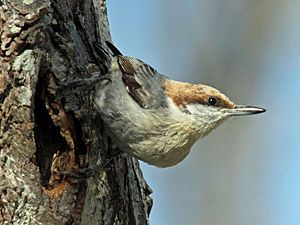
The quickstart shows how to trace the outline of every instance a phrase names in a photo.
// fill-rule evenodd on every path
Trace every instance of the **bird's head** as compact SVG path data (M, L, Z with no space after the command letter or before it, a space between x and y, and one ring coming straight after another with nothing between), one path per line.
M262 108L250 106L241 105L237 105L234 103L227 97L215 88L206 85L200 84L193 84L174 81L167 81L164 86L165 88L166 94L173 102L179 108L190 116L195 122L199 128L199 132L202 137L206 135L224 121L234 116L251 115L265 112L266 110Z

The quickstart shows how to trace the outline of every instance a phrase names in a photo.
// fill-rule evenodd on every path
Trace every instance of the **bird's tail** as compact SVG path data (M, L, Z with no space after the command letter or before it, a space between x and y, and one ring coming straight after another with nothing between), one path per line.
M106 44L110 50L113 54L113 56L120 56L123 54L117 49L118 48L111 43L112 42L107 41L106 40Z

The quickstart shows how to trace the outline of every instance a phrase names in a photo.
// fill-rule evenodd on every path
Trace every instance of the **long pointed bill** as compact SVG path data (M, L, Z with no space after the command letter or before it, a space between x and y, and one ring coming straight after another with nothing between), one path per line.
M266 111L267 110L262 108L250 106L238 105L234 108L233 109L229 109L228 111L231 116L235 116L250 115L262 113Z

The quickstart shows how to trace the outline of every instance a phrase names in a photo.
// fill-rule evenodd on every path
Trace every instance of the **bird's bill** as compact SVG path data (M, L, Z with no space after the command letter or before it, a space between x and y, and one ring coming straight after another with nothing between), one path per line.
M231 109L228 109L228 113L232 116L235 116L250 115L262 113L266 111L267 110L259 107L249 106L240 105L236 105L235 108Z

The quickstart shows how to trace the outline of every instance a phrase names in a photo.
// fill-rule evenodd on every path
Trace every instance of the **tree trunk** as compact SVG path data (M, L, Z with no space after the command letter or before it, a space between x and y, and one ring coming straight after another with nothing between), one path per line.
M149 224L148 217L153 200L149 197L151 191L144 180L137 160L124 156L114 157L104 169L87 179L71 179L63 175L84 168L94 168L106 162L112 154L113 148L102 124L101 118L94 112L93 103L94 86L65 87L59 84L77 79L87 78L96 73L105 74L109 60L98 49L96 43L106 49L105 41L110 41L110 37L106 9L105 0L51 0L25 0L21 1L0 0L0 24L1 34L0 63L0 185L0 224L120 224L124 225Z

